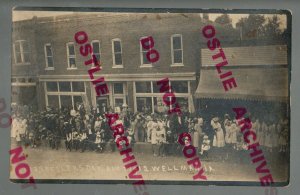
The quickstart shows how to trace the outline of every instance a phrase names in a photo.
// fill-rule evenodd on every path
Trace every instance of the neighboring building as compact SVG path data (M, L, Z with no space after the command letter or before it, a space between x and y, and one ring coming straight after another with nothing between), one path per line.
M38 80L38 76L39 72L38 69L35 50L36 50L35 45L36 47L35 41L36 39L34 23L30 20L26 20L18 23L17 25L14 25L13 32L12 58L12 103L16 103L24 105L36 104L37 100L37 91L36 89Z
M217 110L222 113L229 113L235 105L240 106L244 105L250 108L248 109L254 111L260 110L260 115L264 111L271 113L282 114L286 114L289 109L288 105L289 99L289 84L288 47L285 45L271 45L267 46L230 47L223 48L228 64L224 69L232 71L232 74L236 81L237 87L225 92L222 84L214 64L221 62L222 61L214 62L211 57L213 53L208 49L202 49L201 52L201 73L198 87L195 93L195 98L198 99L197 104L197 109L207 112Z

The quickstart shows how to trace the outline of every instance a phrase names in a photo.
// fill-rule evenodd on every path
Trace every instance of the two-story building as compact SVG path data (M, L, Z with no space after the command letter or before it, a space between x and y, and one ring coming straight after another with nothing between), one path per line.
M13 73L12 77L13 95L13 102L20 104L38 104L40 109L50 106L59 107L69 106L74 107L76 103L84 101L92 105L109 105L114 108L126 105L134 111L148 110L152 112L162 107L162 96L156 83L160 79L168 77L176 94L177 100L183 108L192 111L193 107L192 95L196 88L196 69L200 64L199 52L201 47L201 37L200 30L204 24L199 14L159 14L135 13L129 14L125 13L112 15L113 14L98 14L82 15L78 14L54 17L33 18L29 20L14 22L13 37ZM104 76L109 88L109 95L97 97L88 76L88 68L84 64L84 59L79 53L79 48L74 39L74 34L79 31L85 31L89 37L89 41L93 47L93 52L101 62L102 71L98 74ZM160 60L155 63L150 63L146 58L146 52L140 44L140 39L147 36L153 36L155 43L155 49L160 53Z
M12 78L12 102L22 105L36 105L41 110L47 107L75 107L77 102L82 102L86 105L110 106L115 109L126 105L133 111L143 111L147 110L151 112L163 110L162 95L155 81L168 77L173 90L182 109L192 112L196 109L204 109L202 104L195 100L200 97L205 103L205 98L236 99L249 99L269 100L266 96L280 96L279 98L288 99L288 82L287 51L286 46L252 47L236 47L239 40L239 31L235 28L230 29L202 18L199 13L97 13L77 13L68 15L48 17L34 17L30 20L16 21L13 25ZM219 38L233 68L233 72L238 79L238 89L228 93L221 90L221 85L216 75L211 60L208 56L207 40L202 36L201 28L211 22L215 26ZM87 71L90 68L84 65L85 58L80 55L79 46L74 39L74 34L79 31L85 31L88 35L88 41L93 45L93 52L101 62L102 69L96 76L104 76L109 88L109 94L97 97ZM160 54L159 62L151 63L146 59L146 52L140 44L140 39L151 35L155 42L154 47ZM273 88L268 92L263 89L257 91L259 87L253 83L258 72L266 88ZM280 75L278 82L281 86L280 92L276 93L277 89L271 82L277 70ZM259 54L269 55L264 58L247 55L260 55ZM275 66L276 70L271 69ZM283 68L283 72L279 68Z

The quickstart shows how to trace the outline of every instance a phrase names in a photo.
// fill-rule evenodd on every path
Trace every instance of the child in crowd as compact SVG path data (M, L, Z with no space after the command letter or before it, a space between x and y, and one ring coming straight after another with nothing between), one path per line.
M156 134L157 142L158 152L158 156L166 157L165 156L165 148L166 138L166 134L165 130L166 131L164 127L164 122L161 120L158 121L158 126Z
M130 147L133 147L133 145L135 142L135 138L134 137L135 133L133 129L134 128L130 128L126 131L125 132L125 136L127 137Z
M71 134L66 134L66 138L65 142L66 150L70 150L71 153L72 147L72 134L70 133Z
M233 149L236 149L237 141L237 134L239 131L240 130L238 126L237 125L236 120L232 120L234 121L230 124L230 142L232 145Z
M79 139L80 143L81 152L84 152L87 144L87 138L88 140L86 131L84 131L81 133L80 140Z
M279 152L285 152L287 151L288 141L288 136L289 136L288 132L288 128L285 126L280 124L279 126L278 124L279 140L279 148L280 146Z
M158 156L158 148L159 148L157 136L158 126L159 125L155 122L154 121L152 125L151 136L151 142L152 146L153 156Z
M73 148L75 148L76 152L79 148L80 140L80 134L76 131L74 131L73 134Z
M206 160L208 160L208 152L210 149L210 140L209 140L207 135L204 135L203 140L201 147L201 149L200 153L201 159Z
M96 136L95 143L94 141L95 145L95 148L97 152L102 152L103 150L101 143L103 143L103 141L100 131L97 131Z

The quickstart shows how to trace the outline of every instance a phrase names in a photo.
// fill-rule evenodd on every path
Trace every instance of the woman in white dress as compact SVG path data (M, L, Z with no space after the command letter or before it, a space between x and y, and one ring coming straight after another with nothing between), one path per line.
M271 152L272 150L272 130L273 132L272 127L272 125L268 124L267 123L265 138L265 146L267 147L267 151Z
M261 127L262 132L259 144L264 147L266 147L266 137L268 129L268 127L265 120L264 122L263 120Z
M285 141L284 130L282 124L282 120L279 122L278 123L276 129L277 127L277 131L279 135L279 148L280 146L279 152L283 152L284 150Z
M148 116L146 117L147 125L147 132L146 130L147 136L147 142L150 142L151 144L151 135L152 133L151 132L153 128L153 123L154 123L151 117L152 116Z
M278 150L278 146L279 138L277 128L274 122L273 124L272 122L271 127L272 143L272 150L276 151Z
M225 140L223 130L219 121L219 119L217 119L216 123L215 121L216 130L216 134L214 138L213 145L214 146L220 148L220 147L224 147L225 145Z
M151 139L151 141L153 153L154 156L158 156L158 142L157 135L158 127L158 123L156 121L152 121Z
M226 123L224 123L225 131L225 143L227 144L231 144L230 134L232 123L231 125L231 121L227 120L226 119Z
M202 132L203 120L202 118L198 118L194 127L194 132L192 142L193 140L193 145L197 150L200 146L200 139L201 141L200 137L202 136Z
M255 122L255 126L254 127L256 131L257 139L258 142L261 146L262 141L263 133L261 125L259 119L257 118Z
M236 149L237 139L237 134L239 130L239 128L238 128L235 120L231 123L230 128L230 142L232 145L234 149Z

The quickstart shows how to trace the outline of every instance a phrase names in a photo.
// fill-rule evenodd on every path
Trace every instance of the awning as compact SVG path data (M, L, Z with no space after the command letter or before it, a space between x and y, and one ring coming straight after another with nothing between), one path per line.
M200 79L195 95L196 98L210 98L233 99L258 100L273 101L286 101L289 99L288 96L289 83L288 78L288 68L284 67L275 67L273 66L269 68L254 67L248 68L243 67L241 68L231 68L232 74L235 79L238 87L225 91L216 69L212 68L206 69L202 67L200 75Z

